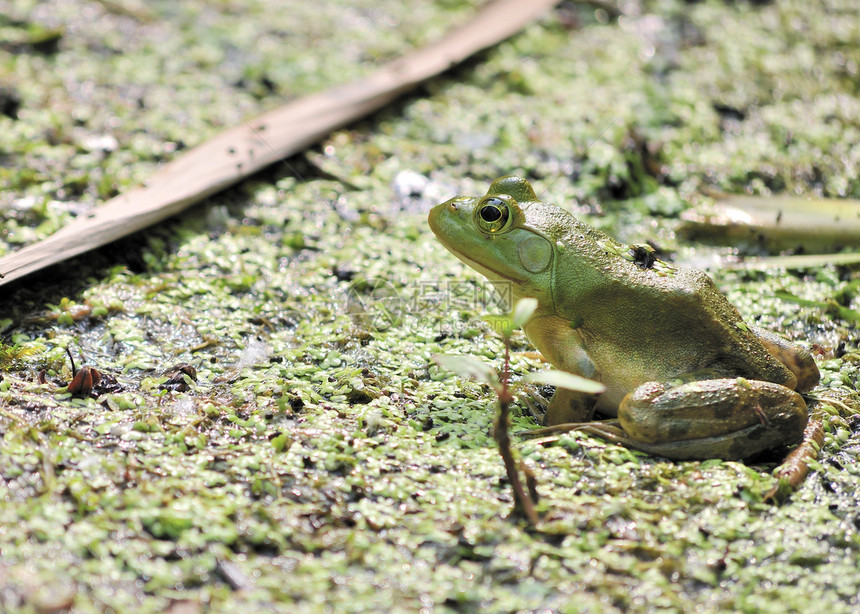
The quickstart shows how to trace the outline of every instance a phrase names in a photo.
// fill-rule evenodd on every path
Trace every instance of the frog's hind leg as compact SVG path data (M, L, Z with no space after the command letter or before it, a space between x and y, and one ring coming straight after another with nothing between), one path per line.
M678 384L651 382L642 385L622 399L618 412L619 424L631 442L625 444L632 448L678 460L717 458L732 460L744 459L773 448L797 443L801 439L808 420L808 412L803 398L793 390L770 382L740 378L722 378L688 381Z

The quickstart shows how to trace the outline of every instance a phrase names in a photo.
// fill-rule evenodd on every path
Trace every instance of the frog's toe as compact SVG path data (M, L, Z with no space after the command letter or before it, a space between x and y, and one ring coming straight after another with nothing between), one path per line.
M789 369L793 373L797 381L793 388L799 392L806 392L812 389L820 382L820 372L810 352L772 332L762 328L754 327L753 331L765 348Z

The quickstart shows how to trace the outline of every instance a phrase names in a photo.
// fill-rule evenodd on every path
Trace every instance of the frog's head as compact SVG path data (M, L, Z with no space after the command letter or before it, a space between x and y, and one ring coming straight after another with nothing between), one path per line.
M494 282L511 282L514 297L535 297L543 305L550 305L552 301L552 268L554 253L552 234L543 222L545 218L540 212L544 204L539 202L530 184L520 177L506 176L493 181L486 195L478 197L457 196L433 208L429 215L430 227L444 246L461 260Z

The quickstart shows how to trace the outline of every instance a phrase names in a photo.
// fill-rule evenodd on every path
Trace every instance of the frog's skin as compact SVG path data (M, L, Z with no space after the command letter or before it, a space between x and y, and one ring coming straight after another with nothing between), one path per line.
M651 247L623 245L554 205L539 201L528 181L508 175L494 181L485 197L458 196L431 209L429 226L447 249L516 299L531 297L538 300L538 309L524 326L525 334L548 361L557 368L603 382L607 390L598 397L558 389L546 413L546 423L589 431L632 448L675 459L709 458L742 459L766 450L800 441L809 418L806 405L799 393L813 389L820 376L811 354L772 333L746 325L739 314L704 272L674 267L655 258ZM619 419L589 423L596 411Z

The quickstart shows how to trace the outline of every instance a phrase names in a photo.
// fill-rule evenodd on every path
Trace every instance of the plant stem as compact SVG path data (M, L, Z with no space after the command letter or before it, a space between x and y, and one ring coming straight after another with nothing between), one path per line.
M535 504L530 495L525 492L511 448L508 428L509 416L509 406L513 399L509 389L509 378L510 374L509 367L509 340L505 338L505 358L502 379L502 389L499 395L499 410L494 429L494 437L497 443L513 492L516 506L524 515L531 526L535 527L539 522L539 518L535 508Z

